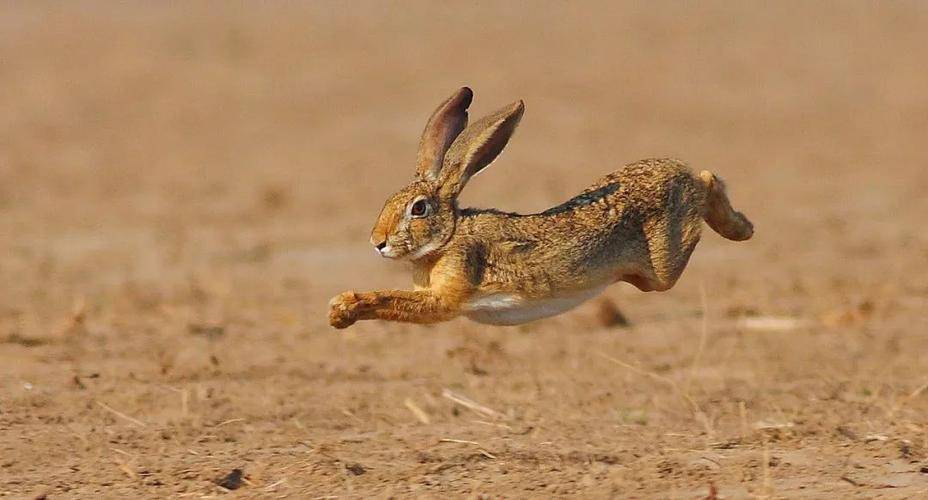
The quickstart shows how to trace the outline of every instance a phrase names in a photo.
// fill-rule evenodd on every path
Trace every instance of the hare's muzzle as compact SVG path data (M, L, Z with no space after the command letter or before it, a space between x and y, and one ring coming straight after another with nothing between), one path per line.
M394 250L392 246L387 244L387 240L382 240L378 241L372 238L371 242L374 246L376 251L383 257L394 257Z

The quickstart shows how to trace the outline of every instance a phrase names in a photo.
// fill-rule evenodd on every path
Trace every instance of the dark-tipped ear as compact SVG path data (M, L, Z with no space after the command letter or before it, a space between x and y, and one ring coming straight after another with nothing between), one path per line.
M491 164L502 151L513 134L524 112L524 103L520 100L505 107L467 127L455 140L445 155L443 167L440 176L442 191L453 196L457 195L471 178Z
M468 87L462 87L438 107L431 116L422 134L417 159L417 176L421 178L434 181L438 179L445 155L452 143L467 125L468 116L466 111L472 101L473 93Z

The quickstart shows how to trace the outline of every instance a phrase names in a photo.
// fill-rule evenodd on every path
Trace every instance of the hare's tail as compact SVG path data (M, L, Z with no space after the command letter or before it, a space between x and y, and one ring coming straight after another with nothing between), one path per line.
M753 236L753 226L746 216L732 208L723 181L707 170L700 171L699 177L705 186L707 195L705 213L704 217L709 226L715 231L727 239L738 241L747 240Z

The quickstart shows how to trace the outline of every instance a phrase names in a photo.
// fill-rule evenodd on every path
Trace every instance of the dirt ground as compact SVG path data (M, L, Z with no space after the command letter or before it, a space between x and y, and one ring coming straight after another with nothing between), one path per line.
M928 495L928 79L928 5L922 2L458 3L157 4L17 2L0 6L0 496L19 498L203 498L530 497L703 498L915 498ZM674 156L726 177L735 204L754 220L757 236L746 244L727 241L707 231L680 283L670 292L645 294L624 283L571 313L515 328L488 327L462 320L429 327L364 321L341 333L326 325L326 302L339 291L410 286L408 268L375 256L367 237L384 198L410 178L419 133L430 111L453 90L466 83L476 91L475 116L522 97L528 107L520 129L503 158L468 187L462 204L534 212L559 203L624 163L652 156ZM608 325L608 304L620 308L630 325Z

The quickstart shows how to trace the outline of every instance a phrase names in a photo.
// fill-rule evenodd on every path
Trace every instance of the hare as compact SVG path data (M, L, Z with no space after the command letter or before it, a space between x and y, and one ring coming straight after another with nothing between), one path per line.
M472 90L463 87L439 106L429 120L420 141L414 181L388 198L372 232L371 242L382 257L412 261L414 289L343 293L330 300L329 322L334 328L345 328L360 320L378 319L426 324L449 320L460 315L484 324L514 325L560 314L599 294L610 284L623 280L643 291L665 291L675 285L700 237L702 220L725 238L738 241L750 239L754 231L751 221L731 207L723 182L707 170L696 175L684 163L673 159L646 159L607 175L571 200L539 213L526 215L488 209L458 208L457 197L470 179L491 164L505 147L523 115L524 103L519 100L468 126L467 110L473 98Z

